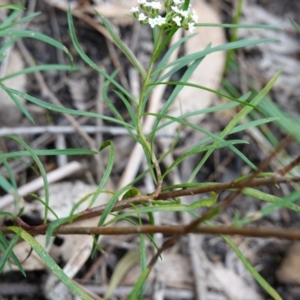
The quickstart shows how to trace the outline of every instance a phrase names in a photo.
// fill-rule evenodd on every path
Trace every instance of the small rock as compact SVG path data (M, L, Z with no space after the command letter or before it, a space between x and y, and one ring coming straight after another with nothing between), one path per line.
M300 242L294 242L290 247L287 252L286 256L283 261L280 267L276 273L277 278L281 283L292 284L300 284Z

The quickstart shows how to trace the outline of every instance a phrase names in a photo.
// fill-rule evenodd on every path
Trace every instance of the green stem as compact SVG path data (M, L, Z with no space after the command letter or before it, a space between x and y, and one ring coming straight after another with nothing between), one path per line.
M159 50L163 35L163 33L160 29L157 39L156 48L155 48L143 82L142 90L141 91L137 108L137 132L141 140L141 144L143 145L144 149L148 154L151 158L151 160L155 167L157 183L160 184L162 179L161 172L158 161L147 139L142 130L143 118L144 111L146 98L148 97L147 92L148 87L151 81L151 77L153 68L157 57L157 53Z

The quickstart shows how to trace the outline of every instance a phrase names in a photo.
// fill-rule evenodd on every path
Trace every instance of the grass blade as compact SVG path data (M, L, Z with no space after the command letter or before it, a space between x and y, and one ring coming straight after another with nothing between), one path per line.
M71 54L67 48L62 44L54 39L47 36L41 33L33 31L27 30L11 30L5 29L7 30L0 31L0 37L9 37L28 38L33 38L39 40L52 46L60 50L61 50L67 54L71 62L73 62L73 58Z
M134 55L131 51L122 41L115 33L108 21L96 10L95 11L95 12L101 20L108 31L110 35L116 44L123 52L127 57L129 60L138 71L142 77L143 79L145 76L145 72L140 64Z
M124 94L130 99L133 101L135 101L134 97L116 81L110 76L95 64L85 53L79 43L76 36L74 24L73 22L71 10L69 8L68 13L68 21L70 34L72 41L73 44L76 50L82 59L92 68L100 74L109 81Z
M79 148L80 149L54 149L48 150L50 149L44 150L31 150L38 156L47 156L68 155L92 155L97 154L97 152L92 150ZM15 151L17 152L5 153L0 153L0 159L15 158L25 156L31 156L31 152L27 151Z
M0 86L4 89L4 90L9 91L18 96L22 97L28 101L33 103L44 108L52 111L74 115L84 116L93 118L97 118L112 122L121 125L130 127L133 129L135 128L129 124L116 119L99 114L86 111L76 110L71 109L54 105L52 104L38 99L25 93L7 87L3 85Z
M246 106L234 117L220 134L220 137L224 138L224 137L230 133L232 129L236 126L238 122L244 118L252 109L252 107ZM270 90L278 78L281 73L281 70L279 70L268 83L254 98L251 102L252 105L257 106L259 103L266 95ZM188 181L188 182L192 182L197 174L201 168L213 151L214 150L209 150L205 155L203 158L192 173ZM237 155L239 155L241 159L245 161L250 160L245 160L245 156L241 153ZM231 147L229 147L229 148L237 154L237 152ZM253 164L249 165L253 167L256 169L256 168Z
M91 201L89 204L89 208L92 207L98 196L105 186L110 175L113 167L115 156L115 152L114 147L112 142L108 140L103 143L100 148L99 151L101 151L107 147L110 147L110 150L107 165L101 180L96 192L95 192Z
M43 166L43 165L38 157L30 147L21 139L19 137L11 135L6 137L9 138L15 141L24 147L31 155L31 156L37 165L40 171L43 181L44 188L45 194L45 201L48 207L49 205L49 188L47 176L46 172ZM44 223L48 222L47 221L48 210L47 207L46 207L44 215Z
M83 299L88 300L93 300L93 298L92 298L82 290L79 287L72 279L70 279L56 263L51 257L45 249L29 234L25 231L20 228L11 226L13 227L8 227L10 230L21 236L21 238L27 242L33 249L49 269L58 279L62 282L74 293Z
M48 64L46 65L42 65L26 68L18 72L13 73L5 76L0 79L0 82L2 82L11 78L21 75L33 73L39 71L47 71L51 70L66 71L79 71L80 69L81 68L69 65L68 65Z
M207 49L188 55L187 55L179 59L164 66L165 69L174 65L181 65L181 67L188 66L191 62L204 57L209 54L212 53L220 51L225 51L233 49L244 48L244 47L257 45L262 43L271 42L277 42L280 40L271 38L269 39L263 39L249 40L245 39L234 42L227 43L222 45L210 48L205 48ZM158 73L162 71L162 68L155 70L153 74L154 74Z
M7 247L1 257L0 264L0 274L1 274L4 268L7 261L8 261L10 256L12 256L14 247L17 243L19 239L21 233L20 232L16 234L7 246ZM21 266L20 272L22 270L23 275L25 275L25 273ZM1 236L3 235L1 232ZM3 241L2 238L1 240ZM20 264L19 262L20 267Z
M258 283L273 299L278 300L282 300L281 296L273 289L270 285L256 270L250 263L239 249L235 244L229 237L222 235L222 237L226 242L233 250L235 252L246 268L251 274L252 276Z

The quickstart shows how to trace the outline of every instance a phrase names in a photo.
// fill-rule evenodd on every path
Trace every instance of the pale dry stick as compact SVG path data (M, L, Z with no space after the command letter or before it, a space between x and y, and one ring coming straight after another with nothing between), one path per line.
M55 148L58 149L65 149L67 148L65 136L62 134L58 134L55 139ZM68 160L68 159L67 155L58 155L57 157L56 155L56 160L58 167L62 167L67 164Z
M47 175L48 183L50 184L54 182L58 181L75 173L79 171L83 170L84 166L78 162L74 161L69 163L61 168L58 168L53 171L49 172ZM43 179L42 177L39 177L24 185L18 189L18 194L22 197L24 197L29 194L37 191L42 188L43 188L44 184ZM13 195L8 194L0 198L0 210L4 210L13 203L14 199Z
M14 134L17 135L26 135L45 134L49 133L54 134L71 134L76 133L76 129L73 126L65 125L50 126L42 126L20 127L6 127L0 128L0 137L2 136ZM81 128L87 133L93 134L102 133L107 133L113 135L128 135L128 131L123 127L111 126L99 126L81 125ZM176 137L176 135L162 132L158 132L156 136L167 138L172 138L172 139Z
M131 67L130 67L128 71L130 87L130 89L132 96L136 99L138 99L140 94L139 74L135 68Z
M141 163L144 153L142 146L140 144L136 143L134 147L130 157L127 165L122 175L117 187L119 189L125 186L132 181L135 177L137 173ZM159 111L161 99L164 93L166 86L164 85L160 85L154 88L149 100L148 112L155 113ZM156 119L155 117L151 116L146 116L143 126L143 132L150 132ZM182 30L177 30L170 42L170 46L178 41L182 35ZM167 63L174 61L178 55L179 49L177 48L172 54L169 59ZM168 70L165 69L161 75L166 74ZM169 81L166 78L165 81Z
M44 131L44 128L48 128L47 126L45 127L31 127L20 129L22 128L16 128L16 130L9 128L0 128L0 132L7 134L26 134L27 131L29 134L44 133L31 142L31 149L39 149L46 144L51 142L55 139L51 134ZM24 164L19 161L15 160L10 163L11 168L14 174L20 173L26 169L31 164L33 160L31 156L27 156L23 158ZM81 117L77 119L80 124L84 124L89 119L86 117ZM8 176L7 171L4 166L0 168L0 173L5 175L3 176ZM65 119L59 122L60 125L68 124L68 121ZM60 133L55 130L55 126L50 126L49 132L53 129L53 133ZM67 126L71 131L72 133L76 132L74 127ZM35 129L39 129L36 131L35 133ZM60 127L64 128L63 126Z
M48 98L52 103L58 106L63 107L62 103L60 101L51 91L47 85L41 73L36 71L34 74L39 85L43 96ZM76 119L72 116L64 113L63 114L70 123L83 138L89 145L92 150L97 152L98 150L95 144L93 139L83 130L81 126ZM35 66L35 62L25 46L21 40L17 41L17 42L20 49L27 62L31 67ZM98 167L104 170L105 168L104 164L99 155L94 155L95 160L97 161ZM114 185L109 177L106 184L109 189L114 189Z

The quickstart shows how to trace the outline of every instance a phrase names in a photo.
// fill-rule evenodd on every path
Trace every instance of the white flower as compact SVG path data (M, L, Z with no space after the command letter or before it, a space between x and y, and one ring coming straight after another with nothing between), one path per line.
M194 24L196 23L189 23L188 26L189 31L192 33L193 33L194 29Z
M179 8L175 6L171 6L172 10L177 13L181 15L186 18L188 15L188 11L186 10L177 9Z
M198 16L195 10L193 8L193 12L191 16L192 19L196 24L198 20Z
M183 0L173 0L173 1L175 5L179 5L183 3Z
M164 24L165 24L166 20L166 18L165 17L161 17L159 14L156 19L156 22L158 26L160 26Z
M130 11L133 12L139 12L139 7L132 7Z
M181 10L179 9L175 6L171 6L172 10L177 13L180 14Z
M147 17L144 13L140 13L138 19L138 21L143 21L147 19Z
M179 16L175 16L177 17L173 17L172 20L178 25L176 26L181 26L181 17Z
M144 4L148 7L151 7L152 9L156 9L160 10L162 6L160 2L150 2L152 3L148 3Z
M155 18L149 18L149 26L150 24L151 28L154 28L157 24L157 19Z

